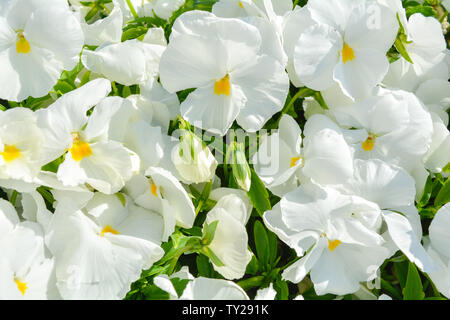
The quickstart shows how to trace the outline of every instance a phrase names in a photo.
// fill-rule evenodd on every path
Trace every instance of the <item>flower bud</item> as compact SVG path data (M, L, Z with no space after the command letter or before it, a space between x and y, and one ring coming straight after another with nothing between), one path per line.
M239 143L235 143L230 146L230 156L231 162L230 162L232 169L233 175L236 181L241 188L246 191L250 191L251 181L251 173L249 165L246 158L244 148L242 143L238 144Z
M208 147L204 146L201 140L196 135L189 131L183 131L179 143L174 150L173 159L174 164L181 177L190 183L201 183L209 181L213 179L218 163Z

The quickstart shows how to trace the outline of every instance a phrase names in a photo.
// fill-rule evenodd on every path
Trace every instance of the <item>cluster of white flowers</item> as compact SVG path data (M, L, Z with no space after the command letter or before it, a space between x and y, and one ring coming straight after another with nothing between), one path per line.
M142 271L167 258L165 245L177 231L200 229L202 237L186 237L191 241L177 249L169 267L154 276L153 284L173 299L249 299L249 294L233 281L242 279L253 256L246 227L257 204L248 191L256 177L279 201L259 219L281 240L280 244L295 251L297 258L282 268L282 280L297 284L309 276L317 294L347 295L361 291L361 283L378 279L380 266L399 251L429 277L441 294L450 299L450 204L441 207L425 230L416 204L429 192L426 182L436 175L447 178L450 159L449 115L450 101L450 55L439 20L416 13L408 18L400 0L309 0L304 7L294 5L292 0L221 0L214 3L211 11L189 10L170 20L185 4L185 0L85 0L1 0L0 5L0 98L8 107L0 111L0 186L4 195L0 202L0 299L123 299ZM222 165L214 156L224 150L212 150L193 128L222 138L236 127L255 135L276 119L276 133L260 135L256 152L242 161ZM194 252L205 255L222 279L194 277L186 266L173 274L179 256ZM76 68L72 89L62 92L58 88L63 75ZM128 38L127 27L139 20L148 26L136 37ZM259 290L256 299L274 299L277 293L272 286ZM306 123L300 121L290 111L302 99ZM246 156L237 147L226 154L224 162ZM171 21L170 29L152 26L151 21ZM173 286L173 278L187 283L182 293ZM234 174L235 186L229 184L228 175Z

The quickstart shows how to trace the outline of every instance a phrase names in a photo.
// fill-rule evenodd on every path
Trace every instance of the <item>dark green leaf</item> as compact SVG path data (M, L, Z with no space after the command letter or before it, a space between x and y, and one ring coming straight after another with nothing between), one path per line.
M208 245L213 241L216 229L219 221L217 220L209 224L208 224L205 222L204 232L203 233L202 244L207 245Z
M178 278L174 277L176 278L171 278L170 280L172 283L176 291L178 296L180 297L183 293L186 287L190 280L186 279L182 279Z
M404 262L393 263L394 267L395 273L400 283L401 288L405 287L407 279L409 264L409 262L407 261L402 261Z
M278 256L278 238L273 232L269 231L267 231L267 235L269 240L269 253L270 251L269 258L269 262L274 268L274 264L279 257Z
M147 300L168 300L170 297L169 293L161 289L155 285L151 285L144 287L144 289L142 291L145 296Z
M433 188L433 181L431 175L429 175L426 182L424 189L423 194L418 204L419 207L425 207L428 203L431 197L432 192Z
M419 273L415 265L410 262L408 269L408 274L406 284L403 290L403 300L423 300L425 296L423 289L422 281Z
M254 254L252 257L252 258L246 268L246 274L255 275L260 271L260 268L258 260Z
M255 171L251 168L251 186L248 195L251 200L254 207L258 213L262 217L265 211L271 210L271 206L268 192L264 185L257 175Z
M437 195L434 201L434 205L437 207L439 207L446 204L446 203L450 202L450 179L447 179Z
M277 292L277 294L275 298L277 300L288 300L289 296L289 290L287 282L279 278L275 281L274 286L274 288Z
M261 222L257 220L254 225L254 237L257 255L259 261L260 261L261 265L264 270L269 270L269 255L270 257L269 240L265 228Z
M418 6L414 6L406 8L406 14L408 18L412 15L417 13L421 13L423 15L427 17L437 17L437 13L435 9L432 7L431 6L417 5Z

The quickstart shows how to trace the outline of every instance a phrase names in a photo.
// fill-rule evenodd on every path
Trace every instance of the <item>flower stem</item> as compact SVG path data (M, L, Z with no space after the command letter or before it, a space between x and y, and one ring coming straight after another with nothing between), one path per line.
M193 249L191 245L189 245L179 249L176 253L171 262L169 266L168 273L168 275L171 275L173 273L179 258L181 257L181 255Z
M237 284L243 289L246 290L256 287L260 286L263 282L265 278L264 276L256 276L254 277L239 281Z
M11 195L10 201L13 206L14 206L18 195L18 192L15 190L14 190Z
M134 18L137 19L138 17L138 15L130 0L126 0L126 2Z

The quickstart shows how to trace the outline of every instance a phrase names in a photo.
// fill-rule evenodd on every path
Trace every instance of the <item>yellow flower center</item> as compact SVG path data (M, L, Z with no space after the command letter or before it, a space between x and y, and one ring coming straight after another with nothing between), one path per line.
M241 1L239 1L239 6L240 8L244 8L244 7Z
M219 95L225 95L229 96L230 95L231 87L228 73L225 77L220 80L215 82L214 90L214 94Z
M369 151L373 150L375 142L375 137L372 133L362 144L362 149L365 151Z
M71 149L70 147L70 151L73 159L78 162L87 157L93 154L89 144L88 143L83 141L79 141L78 138L74 138L73 144Z
M291 158L291 161L290 166L291 168L295 166L300 159L300 157L295 157Z
M158 187L153 183L151 185L151 193L156 197L158 197L157 190Z
M344 64L347 62L352 60L356 58L355 57L354 50L349 46L345 43L344 44L342 51L342 60Z
M15 278L14 281L16 283L18 290L23 294L21 295L25 295L27 288L28 290L27 283L21 282L19 279Z
M332 241L328 240L329 244L328 247L331 252L333 252L341 243L341 241L337 240Z
M20 157L21 154L19 149L18 149L13 145L5 145L4 147L4 151L0 153L3 157L6 162L11 162L19 157Z
M27 41L23 34L21 34L19 35L19 39L16 43L16 49L17 53L27 54L28 53L31 51L30 43Z
M103 237L105 233L111 233L115 235L117 235L120 233L117 230L113 229L110 225L106 225L101 232L101 236Z

